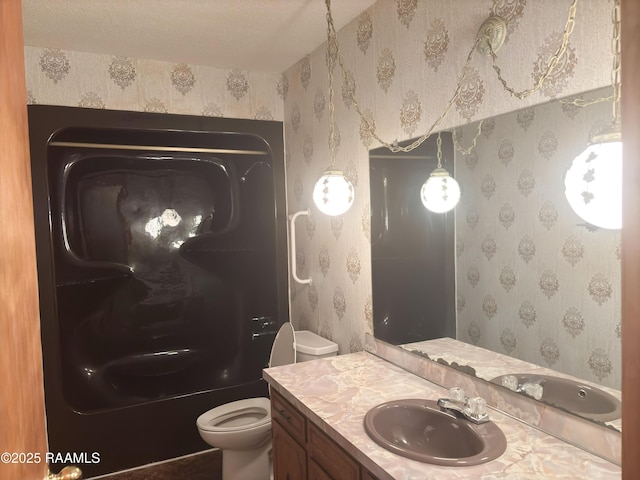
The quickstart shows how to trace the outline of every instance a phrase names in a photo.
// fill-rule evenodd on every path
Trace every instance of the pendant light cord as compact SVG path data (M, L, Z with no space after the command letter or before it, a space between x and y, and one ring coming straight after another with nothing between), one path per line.
M611 84L613 88L613 92L610 96L591 99L574 98L570 100L564 99L560 99L561 103L567 105L574 105L580 107L584 107L606 101L612 101L612 125L620 125L621 77L621 21L620 0L614 0L614 6L612 10L612 17L613 31L611 43L611 49L613 57L613 63L611 73Z
M455 149L460 153L464 155L470 155L477 145L477 141L479 137L482 132L482 127L484 119L479 121L477 126L475 135L469 147L465 148L460 145L457 136L457 129L452 129L452 139Z
M348 90L348 95L366 130L370 133L372 137L389 150L394 153L401 152L409 152L420 146L423 142L429 138L433 132L444 120L449 111L450 111L462 88L462 82L467 73L468 68L473 58L474 51L482 39L481 37L477 37L468 53L465 64L459 77L456 88L453 94L442 113L425 134L420 137L407 146L399 146L397 142L391 143L384 141L375 131L375 126L367 118L362 111L358 102L355 97L354 92ZM343 75L343 82L348 83L347 71L342 58L337 40L337 35L330 8L330 0L325 0L327 7L327 20L329 33L328 37L333 39L335 49L333 49L328 46L327 50L328 56L327 60L331 73L332 69L332 63L337 59ZM332 49L336 58L331 58ZM330 99L332 93L330 90Z
M336 33L331 13L330 0L325 0L327 11L326 17L327 21L327 47L326 60L328 72L329 110L329 139L330 161L330 168L334 167L335 162L336 144L335 117L334 97L333 78L333 72L335 64L335 60L338 48Z
M568 17L564 29L561 43L549 60L545 70L540 76L533 87L529 89L521 91L517 91L508 85L505 79L502 77L501 70L497 64L497 56L491 46L490 42L488 42L489 51L492 58L493 68L497 75L505 90L518 99L523 99L540 90L546 80L554 70L562 57L565 53L568 45L569 39L575 27L575 19L578 0L574 0L570 7Z
M397 142L389 143L382 139L375 131L375 126L362 111L353 91L348 89L347 93L367 132L383 146L394 153L401 152L409 152L420 146L440 125L453 106L462 88L462 83L466 75L476 49L480 42L487 42L493 59L494 69L505 89L513 95L521 99L540 89L545 81L551 74L559 62L561 56L565 53L570 36L573 31L578 0L573 0L569 10L568 18L566 22L561 44L549 61L545 70L532 89L519 92L508 86L507 82L502 78L500 69L495 62L497 57L486 36L477 35L475 40L468 54L457 83L456 89L446 105L442 113L431 126L427 132L407 146L399 146ZM336 30L330 8L330 0L325 0L327 8L327 22L328 36L327 57L330 79L330 110L331 112L333 95L332 86L332 78L333 64L337 59L343 75L343 82L348 83L347 71L340 53ZM335 149L335 134L330 124L330 148L333 139Z
M611 80L613 87L613 101L612 112L613 116L612 120L614 125L620 125L621 79L621 0L614 0L614 6L612 12L613 33L611 46L613 55L613 63L611 75Z

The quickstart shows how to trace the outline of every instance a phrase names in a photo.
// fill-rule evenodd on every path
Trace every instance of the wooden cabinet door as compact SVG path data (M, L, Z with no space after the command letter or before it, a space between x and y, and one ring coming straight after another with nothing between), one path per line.
M306 453L303 447L290 436L279 423L274 421L272 424L273 448L273 458L274 480L307 480L306 472L307 468L306 459Z

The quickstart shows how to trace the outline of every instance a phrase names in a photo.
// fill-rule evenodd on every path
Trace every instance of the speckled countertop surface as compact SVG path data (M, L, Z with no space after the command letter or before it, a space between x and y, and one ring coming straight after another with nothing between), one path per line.
M621 477L620 467L546 434L536 429L491 409L490 418L504 431L508 444L506 452L497 460L478 466L454 468L425 464L392 454L372 441L364 431L363 419L367 411L374 406L387 401L405 398L421 398L436 399L447 394L444 389L366 352L362 352L263 370L264 378L281 394L375 475L381 479L414 480L432 478L447 479L521 480L546 478L580 480L617 479Z

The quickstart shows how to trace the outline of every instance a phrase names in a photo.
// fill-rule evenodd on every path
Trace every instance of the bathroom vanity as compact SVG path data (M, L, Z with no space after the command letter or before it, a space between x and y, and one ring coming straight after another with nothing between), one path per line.
M340 478L347 480L370 480L376 478L364 467L326 434L280 394L274 391L271 398L272 416L273 421L272 425L274 469L275 479L301 479L305 478L318 479Z
M495 460L481 465L461 467L440 466L420 462L394 454L378 445L366 434L363 424L364 417L371 408L388 401L408 398L437 399L447 396L446 390L367 352L351 354L264 370L264 377L271 385L272 399L274 470L276 479L377 479L381 480L419 478L424 479L531 478L612 479L621 477L620 467L493 409L489 410L490 418L503 432L507 440L507 448L504 454Z

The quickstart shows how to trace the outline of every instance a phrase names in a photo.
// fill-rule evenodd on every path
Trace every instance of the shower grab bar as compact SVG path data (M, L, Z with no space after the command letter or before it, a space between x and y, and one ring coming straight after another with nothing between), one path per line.
M296 239L295 222L298 217L303 215L308 216L310 215L310 210L306 209L289 215L290 224L291 246L291 250L290 254L291 258L291 265L292 275L295 281L301 284L311 284L311 278L305 279L301 279L297 274L296 246Z

